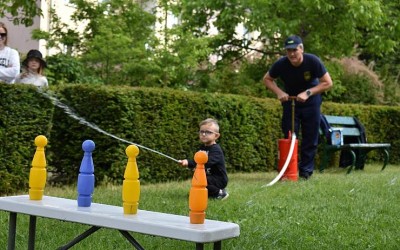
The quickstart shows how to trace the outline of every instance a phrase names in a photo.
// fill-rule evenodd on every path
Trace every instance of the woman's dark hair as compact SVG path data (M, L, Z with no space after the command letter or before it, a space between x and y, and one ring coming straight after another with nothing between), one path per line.
M0 28L3 28L5 31L7 35L8 33L8 31L4 23L2 22L0 22ZM6 36L4 44L7 45L8 40L8 36Z

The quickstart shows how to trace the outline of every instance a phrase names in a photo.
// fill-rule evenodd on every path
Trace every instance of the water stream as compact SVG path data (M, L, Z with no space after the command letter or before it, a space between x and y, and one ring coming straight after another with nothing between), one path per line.
M60 101L55 97L49 93L49 91L46 92L38 88L38 92L45 96L47 98L51 100L53 104L54 105L62 109L67 115L76 120L80 122L79 123L89 127L103 134L125 143L136 145L138 147L147 150L165 157L176 162L180 162L178 160L174 158L155 150L144 146L124 139L116 136L107 132L100 128L96 125L87 121L83 118L78 115L68 106Z

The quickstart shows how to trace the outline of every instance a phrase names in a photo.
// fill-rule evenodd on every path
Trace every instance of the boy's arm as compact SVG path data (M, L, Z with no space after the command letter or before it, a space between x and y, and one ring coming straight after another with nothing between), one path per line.
M183 160L179 160L178 163L184 167L187 167L191 169L195 168L196 164L193 160L189 160L185 159Z

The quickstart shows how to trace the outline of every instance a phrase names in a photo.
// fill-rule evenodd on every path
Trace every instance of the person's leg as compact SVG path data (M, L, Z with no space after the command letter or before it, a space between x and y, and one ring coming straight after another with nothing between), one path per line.
M218 196L220 189L218 183L219 185L218 179L213 176L207 176L207 187L206 187L208 190L208 197L212 197L215 198Z
M314 168L314 160L317 150L319 133L320 119L320 106L316 106L302 107L298 109L301 114L301 130L302 136L300 161L299 166L299 176L308 179L312 175Z

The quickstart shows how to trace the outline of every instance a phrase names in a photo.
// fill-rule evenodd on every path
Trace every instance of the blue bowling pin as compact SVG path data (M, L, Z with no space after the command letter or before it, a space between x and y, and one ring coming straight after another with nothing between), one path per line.
M92 200L92 196L94 189L95 178L94 177L94 166L93 162L92 153L95 148L95 143L91 140L85 140L82 145L82 147L84 154L80 167L80 172L78 178L77 188L78 194L77 202L79 207L90 207Z

